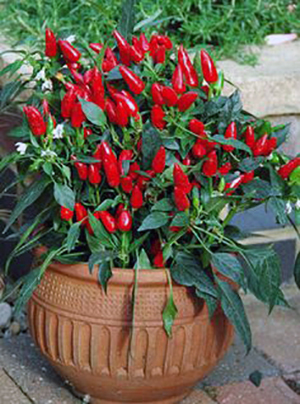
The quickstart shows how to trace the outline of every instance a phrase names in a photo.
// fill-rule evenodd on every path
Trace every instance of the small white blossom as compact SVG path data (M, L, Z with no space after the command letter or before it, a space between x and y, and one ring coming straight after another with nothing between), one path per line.
M90 399L91 399L90 395L85 395L83 398L83 403L86 404L90 403Z
M64 126L63 124L58 124L54 130L53 131L53 139L59 139L63 138Z
M300 209L300 199L297 199L296 204L295 202L295 207L296 209Z
M47 79L43 82L42 87L42 92L51 91L53 90L53 84L51 80L49 79Z
M76 36L75 35L71 35L67 37L66 40L67 41L70 43L72 43L76 40Z
M45 81L46 80L45 69L41 69L36 76L36 80L41 80Z
M42 150L41 153L41 157L54 157L58 155L53 151L48 149L46 150Z
M26 152L28 145L22 142L18 142L14 145L16 146L16 151L20 153L22 155L24 155Z
M287 214L291 214L292 212L292 205L290 201L289 200L286 204L285 211Z

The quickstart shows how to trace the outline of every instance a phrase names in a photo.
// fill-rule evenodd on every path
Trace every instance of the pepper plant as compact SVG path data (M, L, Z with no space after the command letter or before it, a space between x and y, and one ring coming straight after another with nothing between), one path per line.
M7 268L15 256L41 245L46 247L43 262L20 281L19 302L24 303L41 280L52 259L63 263L88 262L90 271L98 271L100 282L105 291L114 268L135 268L135 270L165 268L170 282L169 300L163 314L166 332L171 335L172 322L176 316L176 304L173 300L171 280L192 288L196 296L206 301L210 316L221 306L249 349L251 345L250 327L236 286L248 290L272 309L276 305L288 305L280 288L280 267L278 258L272 247L251 247L241 244L242 233L230 223L234 215L264 203L275 212L278 222L283 225L290 222L292 208L299 209L300 188L299 183L300 157L290 159L278 150L288 134L288 126L272 126L244 111L237 90L229 97L221 96L224 80L223 73L218 71L210 55L204 49L192 60L182 45L176 47L166 35L154 34L148 39L144 34L127 39L116 30L106 43L71 42L65 38L58 39L51 30L46 29L45 54L24 54L22 60L31 63L33 73L19 86L31 86L32 94L23 108L24 124L13 134L18 137L17 150L1 161L0 170L15 162L19 173L16 181L25 188L6 226L6 232L29 207L34 207L35 216L27 214L27 221L19 230L19 242L7 262ZM15 62L4 69L6 73L13 73L17 67ZM296 264L296 282L300 284L299 266Z

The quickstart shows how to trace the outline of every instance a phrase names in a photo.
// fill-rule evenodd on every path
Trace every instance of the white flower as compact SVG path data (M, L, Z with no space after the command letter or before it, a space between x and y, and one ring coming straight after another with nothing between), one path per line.
M64 126L63 124L58 124L54 130L53 131L53 139L59 139L63 138Z
M14 145L16 146L16 151L20 153L22 155L24 155L26 152L28 145L22 142L18 142Z
M76 36L75 35L71 35L67 37L66 40L67 41L70 43L74 42L76 40Z
M286 214L291 214L293 209L292 210L292 205L290 201L289 200L286 204L285 210Z
M52 91L53 89L53 85L51 80L50 79L47 79L43 82L42 87L42 92L46 92L47 90Z
M37 80L41 80L45 81L46 80L45 69L41 69L36 76L36 80L39 81Z
M295 202L295 207L296 209L300 209L300 199L297 199L296 204Z
M41 153L41 157L54 157L58 155L53 151L48 149L46 150L42 150Z

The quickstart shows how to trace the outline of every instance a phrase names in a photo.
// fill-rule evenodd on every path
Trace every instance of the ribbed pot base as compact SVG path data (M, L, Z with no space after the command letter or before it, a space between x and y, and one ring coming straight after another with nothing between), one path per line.
M185 392L186 393L176 396L166 399L154 401L144 402L144 404L176 404L181 402L189 393ZM93 398L91 398L91 404L126 404L126 402L122 401L109 401L101 399ZM136 402L130 401L130 404L141 404L141 402Z

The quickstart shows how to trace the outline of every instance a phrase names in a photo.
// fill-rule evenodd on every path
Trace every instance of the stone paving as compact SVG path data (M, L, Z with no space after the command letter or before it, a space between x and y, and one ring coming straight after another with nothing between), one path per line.
M253 332L254 347L246 357L242 344L236 339L233 345L217 368L205 379L198 384L190 396L180 404L296 404L300 404L300 294L295 285L285 286L285 293L291 306L290 309L276 307L270 317L264 305L259 303L250 296L242 296L250 319ZM74 396L69 388L55 373L40 355L28 334L22 334L15 337L0 339L0 404L81 404L82 400ZM263 379L258 388L249 380L249 376L258 371Z

